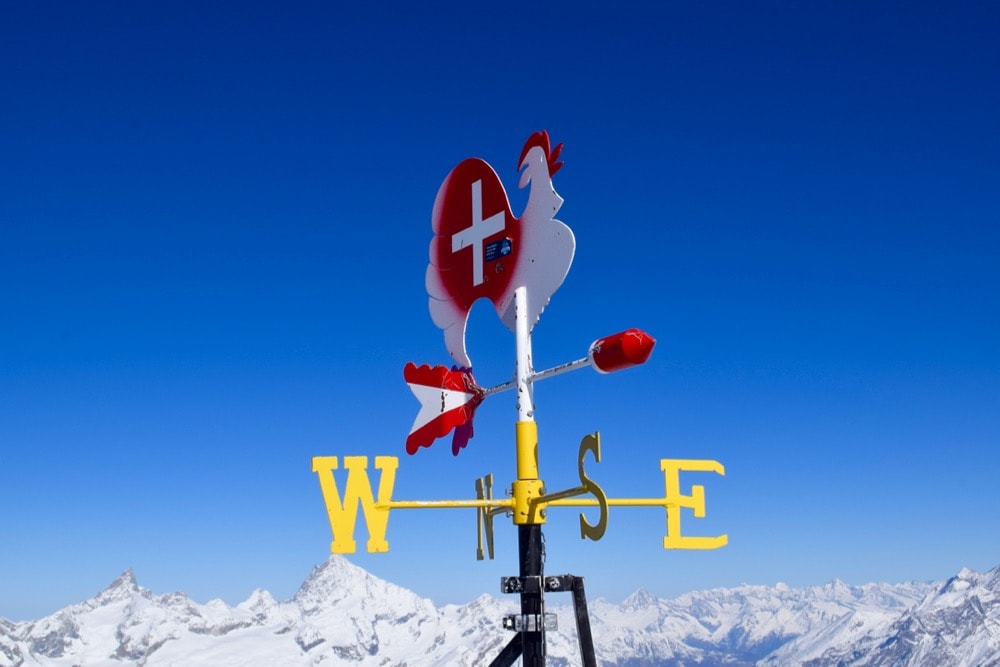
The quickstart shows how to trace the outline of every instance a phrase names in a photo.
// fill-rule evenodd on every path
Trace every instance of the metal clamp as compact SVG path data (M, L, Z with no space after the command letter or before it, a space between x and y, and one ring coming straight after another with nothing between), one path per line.
M531 576L519 577L511 576L509 577L501 577L501 592L505 594L521 593L536 594L542 591L542 576Z
M552 613L545 613L544 615L536 614L513 614L505 616L502 620L503 628L509 630L517 632L529 632L554 631L558 629L557 616Z

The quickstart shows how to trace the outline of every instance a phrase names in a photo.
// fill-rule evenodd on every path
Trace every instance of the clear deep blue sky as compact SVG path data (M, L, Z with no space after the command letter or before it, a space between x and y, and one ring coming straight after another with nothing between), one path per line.
M725 464L728 474L686 476L706 487L708 518L683 522L690 535L729 534L730 546L714 552L663 551L663 511L614 509L602 542L580 542L574 510L553 510L547 529L547 571L586 574L589 596L619 600L640 586L664 597L719 585L943 579L964 566L982 570L1000 564L1000 156L1000 10L992 3L923 7L915 3L530 3L484 6L479 3L92 3L5 2L0 25L0 616L25 621L94 595L127 567L158 594L182 589L197 600L241 601L257 586L285 599L328 553L330 536L311 456L356 454L400 456L397 499L468 498L475 477L492 471L500 488L514 479L513 396L492 396L479 410L476 438L457 459L446 441L409 458L402 447L418 406L401 378L405 362L449 363L441 335L428 316L424 283L433 196L452 166L474 155L493 163L520 213L516 163L527 135L543 127L566 148L554 185L566 200L559 216L577 235L577 260L533 333L536 368L576 359L599 336L638 325L659 340L648 365L608 377L584 370L536 386L542 475L550 489L576 485L576 450L583 434L601 430L604 460L587 471L611 496L658 495L663 489L659 458L713 458ZM515 530L497 522L497 561L476 563L472 511L393 513L389 554L353 557L364 568L440 602L467 602L517 571ZM474 309L467 342L481 384L499 384L512 374L513 338L482 303Z

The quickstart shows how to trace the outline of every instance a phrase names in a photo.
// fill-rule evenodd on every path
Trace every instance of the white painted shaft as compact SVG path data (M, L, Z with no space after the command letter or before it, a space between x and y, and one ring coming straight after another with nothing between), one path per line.
M532 374L531 359L531 346L530 329L527 288L522 286L515 289L514 299L515 317L515 334L516 352L515 381L517 389L517 399L518 421L533 421L533 391L530 379Z

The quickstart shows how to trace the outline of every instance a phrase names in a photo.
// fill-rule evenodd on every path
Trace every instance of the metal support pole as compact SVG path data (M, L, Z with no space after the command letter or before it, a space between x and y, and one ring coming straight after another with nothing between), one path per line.
M541 525L530 524L518 526L520 571L520 575L525 584L524 589L521 593L521 616L543 619L545 614L542 588L543 562ZM546 650L544 627L540 627L537 631L521 631L522 651L522 667L544 667Z
M515 634L498 656L490 663L489 667L512 667L514 663L521 655L522 648L521 637Z
M597 667L596 659L584 587L584 577L575 577L572 590L578 637L583 667Z

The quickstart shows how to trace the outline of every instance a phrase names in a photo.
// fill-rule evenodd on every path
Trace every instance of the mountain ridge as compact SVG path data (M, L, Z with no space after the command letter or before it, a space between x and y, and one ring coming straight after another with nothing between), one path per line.
M291 599L280 601L261 588L233 607L217 599L201 605L179 592L157 595L139 584L130 568L93 597L37 620L16 623L0 618L0 667L196 664L217 665L478 665L488 663L512 637L500 627L503 615L516 611L516 597L503 600L484 594L467 604L439 607L411 591L378 578L338 555L314 567ZM605 667L650 667L687 664L767 667L794 664L824 667L836 665L1000 665L1000 571L1000 566L982 574L966 568L940 583L865 584L855 587L839 580L808 587L747 585L690 592L668 601L640 588L618 604L598 599L589 604L598 662ZM548 634L548 666L580 665L571 606L549 603L547 609L559 615L559 629Z

